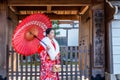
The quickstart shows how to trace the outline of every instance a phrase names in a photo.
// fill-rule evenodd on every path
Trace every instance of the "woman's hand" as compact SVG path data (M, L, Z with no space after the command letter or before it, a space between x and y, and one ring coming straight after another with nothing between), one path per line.
M56 70L57 69L61 68L61 65L55 65Z
M60 72L61 70L61 65L53 65L53 72Z

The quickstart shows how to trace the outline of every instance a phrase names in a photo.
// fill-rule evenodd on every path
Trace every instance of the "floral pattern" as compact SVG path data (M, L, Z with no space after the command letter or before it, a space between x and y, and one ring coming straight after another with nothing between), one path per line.
M40 70L40 80L59 80L59 77L58 72L53 72L52 69L53 65L56 64L60 64L60 52L57 56L57 59L55 60L51 60L49 56L50 55L48 55L46 50L39 49L39 51L40 55L39 53L41 63Z

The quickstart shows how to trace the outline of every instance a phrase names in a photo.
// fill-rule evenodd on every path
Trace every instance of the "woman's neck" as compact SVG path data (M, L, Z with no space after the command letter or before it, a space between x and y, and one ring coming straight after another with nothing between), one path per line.
M51 40L53 40L53 38L47 37Z

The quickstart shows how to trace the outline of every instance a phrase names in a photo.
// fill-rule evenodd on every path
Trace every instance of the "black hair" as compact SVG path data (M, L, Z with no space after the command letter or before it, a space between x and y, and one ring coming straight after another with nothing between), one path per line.
M50 33L53 29L54 28L50 28L46 29L46 37L49 33L50 35Z

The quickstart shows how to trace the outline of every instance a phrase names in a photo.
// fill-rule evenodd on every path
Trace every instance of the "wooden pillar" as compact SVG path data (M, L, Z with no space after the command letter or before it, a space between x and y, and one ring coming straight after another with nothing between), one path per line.
M117 16L120 16L119 11L119 7L118 9L119 5L118 7L120 1L114 0L114 4L113 2L108 2L113 0L108 0L105 5L105 11L106 9L105 15L106 13L106 21L105 19L106 26L105 24L106 28L106 69L105 67L106 75L106 80L120 80L120 78L119 67L118 67L120 62L119 61L117 57L119 57L119 51L117 51L117 49L119 46L119 42L116 41L119 41L119 36L115 37L115 33L117 35L119 35L119 33L117 33L117 29L119 31L119 22L120 18ZM115 42L118 42L116 43L117 45L116 47ZM117 26L118 28L114 27Z
M6 0L1 0L0 3L0 80L2 80L3 77L3 80L6 76L6 71L7 71L6 69L7 65L6 67L6 62L7 58L6 60L7 53L6 55L7 51L7 47L6 49L7 43L8 42L7 39L8 29L7 16L7 4Z
M85 74L85 71L88 67L90 70L90 75L89 73L91 80L105 80L105 18L104 20L105 16L104 5L104 0L93 0L92 3L93 3L90 7L88 11L83 15L81 16L80 27L80 37L79 41L81 46L82 46L83 51L81 57L82 55L82 68L80 68L84 71L82 72L83 76L87 76L83 74ZM84 51L84 47L88 47L87 48L89 54L85 55L86 53ZM86 69L86 65L88 66ZM86 61L87 58L87 63ZM89 59L90 57L90 61ZM86 57L87 56L89 57Z
M10 9L8 9L8 27L9 27L7 38L8 37L8 45L9 45L9 50L11 50L12 49L12 37L15 27L18 25L18 16L13 12ZM14 54L9 54L8 58L9 58L9 65L8 65L10 69L12 65L15 65L13 66L13 71L16 71L16 65L19 65L19 58L18 58L18 64L17 63L16 55L18 53L14 52ZM12 64L12 62L11 62L12 55L13 55L14 59L13 59L13 64ZM19 56L18 57L19 57Z
M91 7L92 13L92 31L93 29L92 34L93 32L92 37L93 35L92 39L93 43L92 41L92 46L91 61L91 80L105 80L105 15L104 4L104 0L97 0L95 1L93 0L93 3Z
M111 27L111 23L114 18L114 15L116 11L115 7L110 3L111 2L106 1L105 6L105 37L106 35L105 40L106 49L105 54L106 52L105 57L105 80L116 80L115 74L114 76L113 73L113 60L112 56L113 58L112 51L112 47L111 49L112 46L111 41L112 43L112 38L111 33L112 35L111 30L112 30Z
M85 78L86 78L86 79L90 77L89 75L90 75L89 71L90 67L90 52L91 54L90 50L90 46L92 43L92 21L91 16L92 18L91 12L90 5L89 8L84 15L81 16L80 20L79 35L79 41L80 51L80 55L79 59L81 59L79 61L80 69L82 72L81 73L82 75L80 76L83 76L82 79Z
M112 5L110 2L106 2L105 5L105 31L106 37L105 38L106 50L105 63L106 63L105 67L105 71L108 73L112 73L113 72L112 69L112 61L111 56L112 58L110 46L111 45L110 42L111 44L110 36L111 30L110 32L110 27L111 23L114 18L114 15L116 11L115 7L113 6Z

